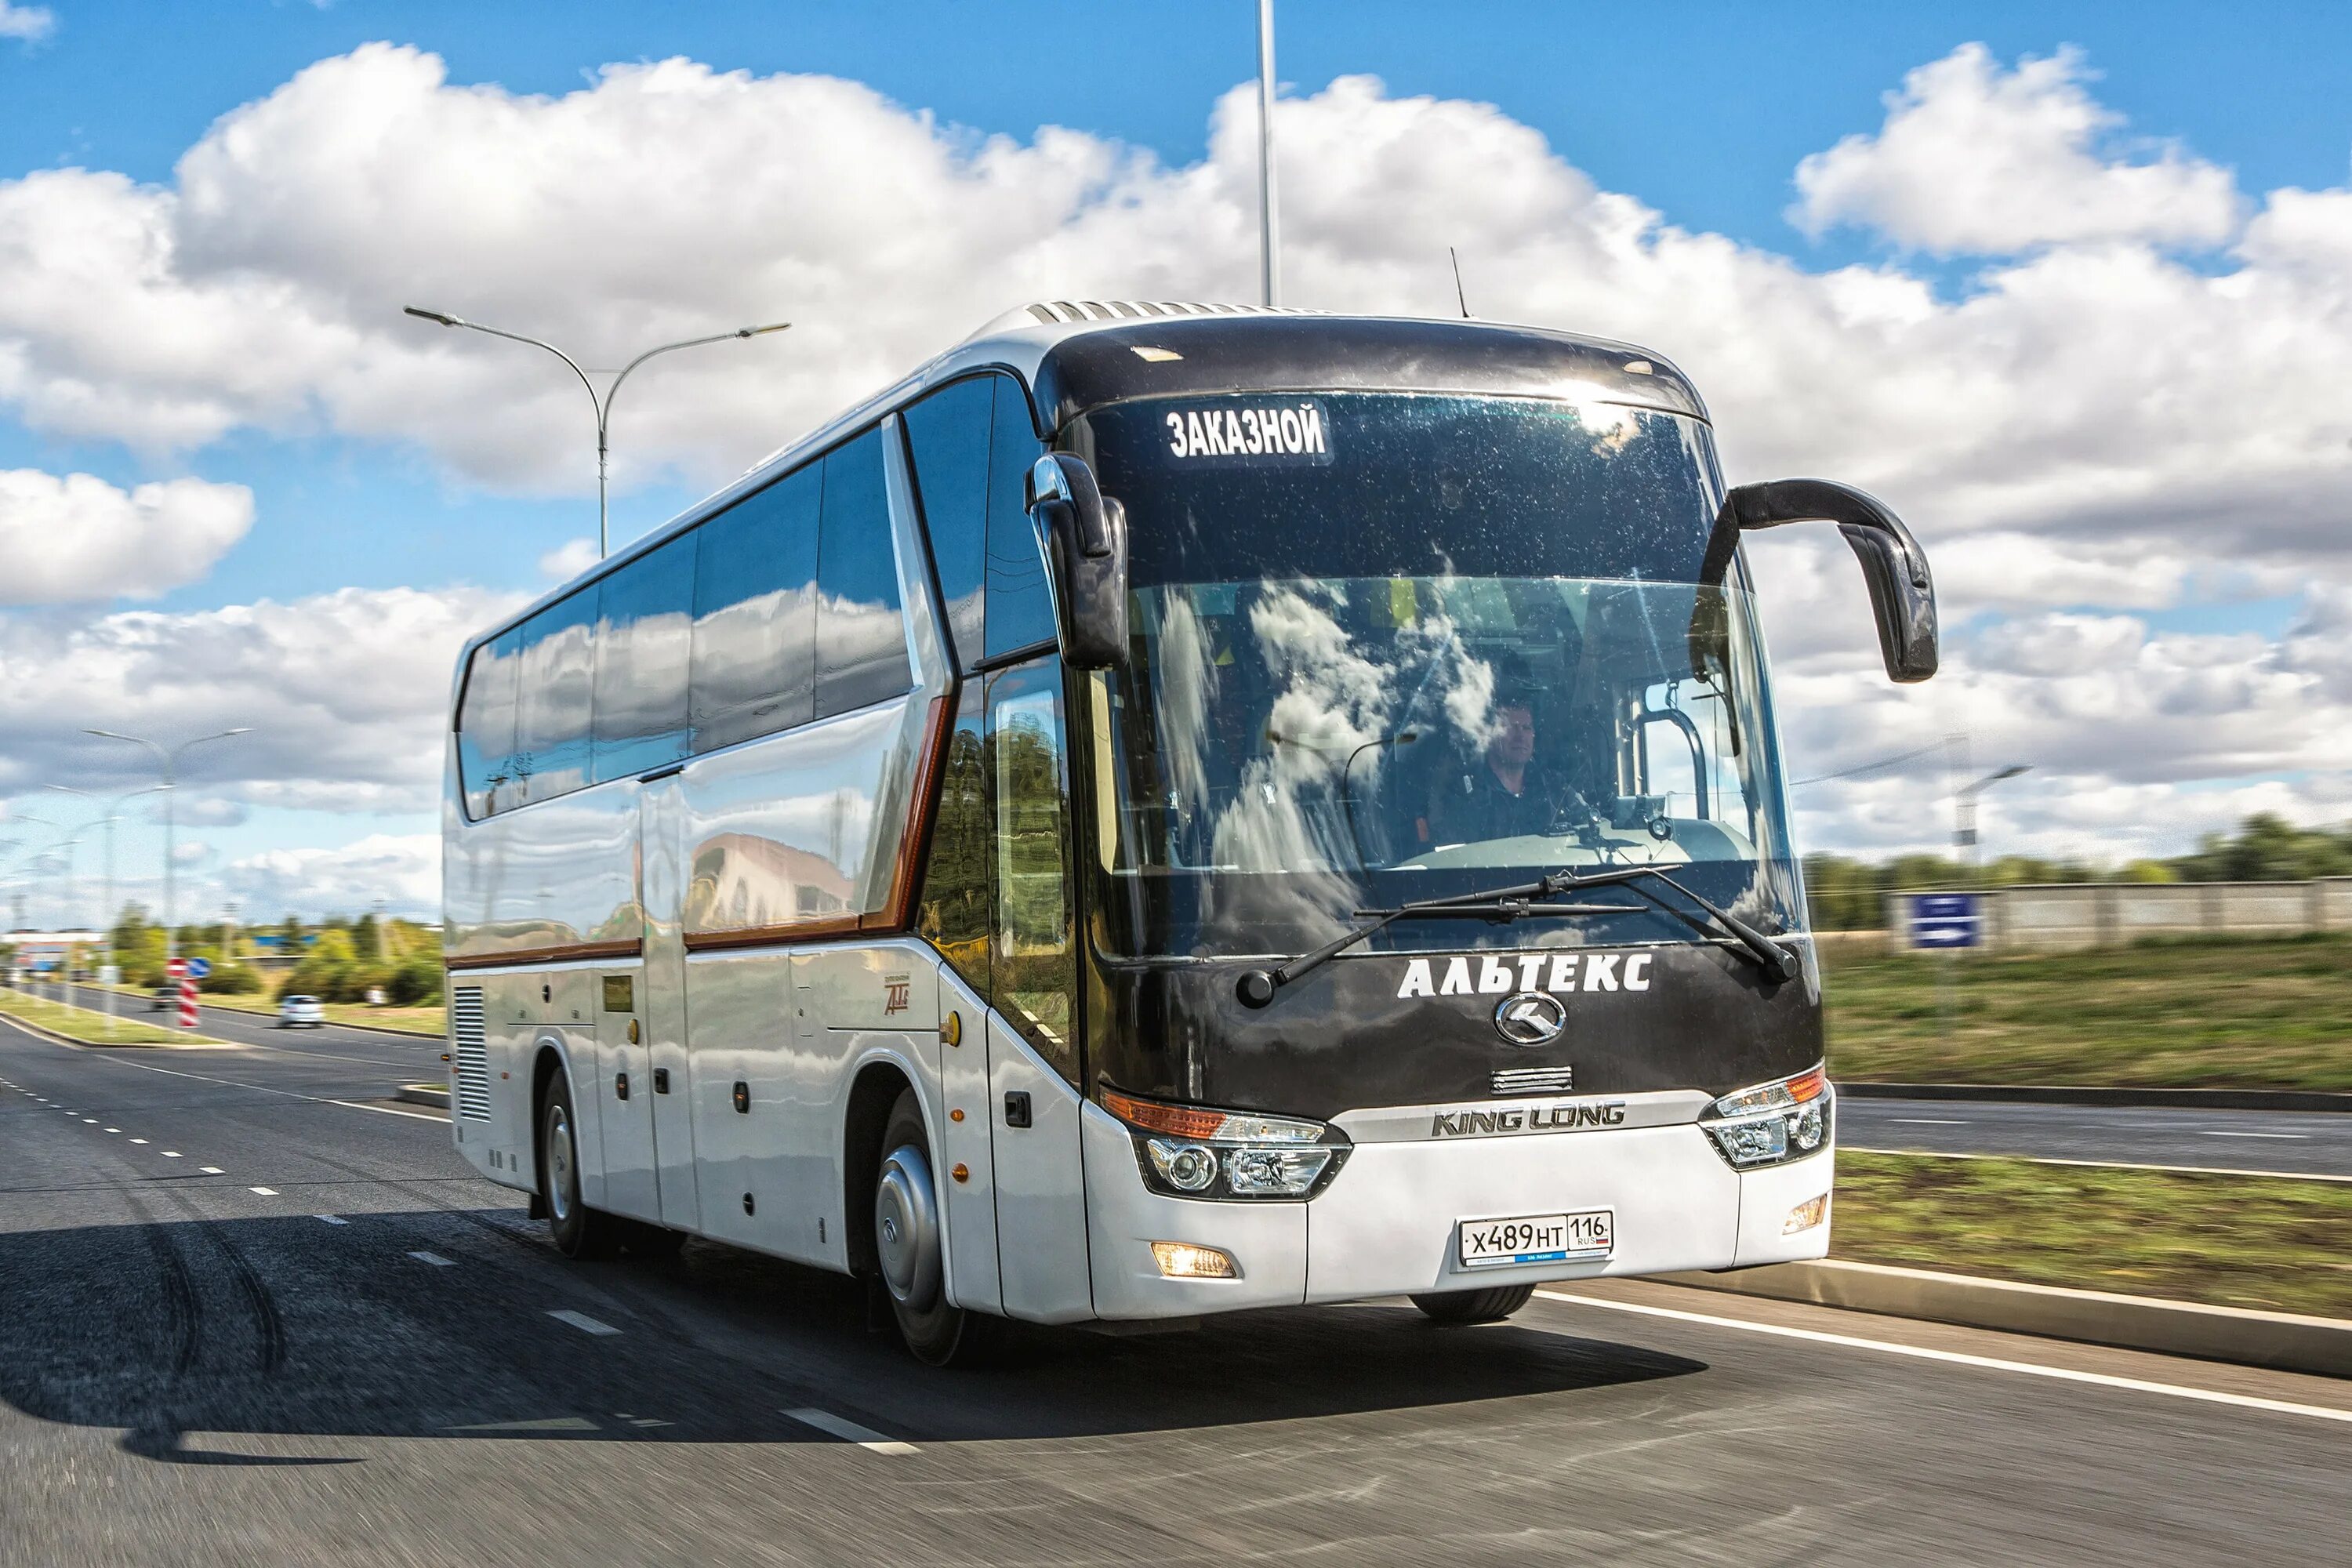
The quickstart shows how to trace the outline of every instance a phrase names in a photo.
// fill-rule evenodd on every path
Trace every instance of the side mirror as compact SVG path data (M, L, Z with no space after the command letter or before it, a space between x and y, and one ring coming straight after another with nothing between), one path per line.
M1028 478L1030 513L1049 568L1065 656L1076 668L1112 668L1124 662L1128 652L1128 559L1126 514L1120 501L1102 496L1088 465L1072 454L1051 453L1038 458Z
M1742 532L1796 521L1821 521L1835 522L1860 561L1871 598L1885 666L1889 679L1901 684L1923 681L1936 674L1939 661L1937 621L1931 572L1924 552L1903 521L1884 503L1858 489L1825 479L1788 479L1740 486L1728 492L1714 527L1701 570L1702 584L1722 584ZM1701 653L1701 627L1693 627L1695 661Z

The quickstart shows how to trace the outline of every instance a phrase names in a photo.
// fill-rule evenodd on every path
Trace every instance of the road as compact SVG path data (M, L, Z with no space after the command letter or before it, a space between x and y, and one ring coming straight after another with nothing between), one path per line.
M0 1563L1226 1563L1244 1557L1303 1563L2340 1563L2352 1457L2352 1386L1624 1281L1562 1288L1503 1327L1436 1331L1400 1304L1256 1313L1166 1338L1029 1331L996 1369L944 1375L920 1369L869 1325L851 1282L696 1242L674 1261L570 1265L552 1254L515 1194L478 1181L449 1149L445 1123L367 1104L396 1077L339 1039L255 1051L71 1051L0 1025Z
M1886 1100L1847 1095L1839 1100L1840 1143L1855 1149L1989 1154L2352 1178L2352 1115L2326 1112L2274 1112L2069 1106L1979 1101Z

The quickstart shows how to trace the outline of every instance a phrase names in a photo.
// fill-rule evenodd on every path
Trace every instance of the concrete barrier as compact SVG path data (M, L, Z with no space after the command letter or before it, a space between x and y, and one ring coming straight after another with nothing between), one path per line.
M2352 1321L2178 1302L2098 1291L2047 1287L1917 1269L1833 1260L1774 1265L1727 1273L1680 1273L1657 1277L1677 1285L2215 1361L2338 1377L2352 1376Z
M2094 883L1990 887L1976 890L1985 913L1981 948L1994 952L2074 951L2118 946L2147 938L2189 939L2202 936L2284 936L2326 931L2352 931L2352 877L2294 882L2220 883ZM1908 946L1915 900L1952 889L1914 889L1886 894L1887 928L1895 946Z

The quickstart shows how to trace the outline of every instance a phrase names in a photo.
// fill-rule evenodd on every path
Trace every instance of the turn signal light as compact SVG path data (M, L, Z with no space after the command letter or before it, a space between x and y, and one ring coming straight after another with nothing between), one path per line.
M1217 1248L1181 1243L1162 1241L1150 1243L1151 1248L1162 1276L1170 1278L1239 1279L1238 1267L1230 1255Z
M1798 1234L1822 1225L1826 1215L1829 1196L1825 1194L1814 1197L1792 1208L1784 1223L1783 1236Z

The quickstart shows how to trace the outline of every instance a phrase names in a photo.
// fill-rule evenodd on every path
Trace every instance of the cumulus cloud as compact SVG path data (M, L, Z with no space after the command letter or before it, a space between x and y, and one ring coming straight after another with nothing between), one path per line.
M394 915L432 920L440 918L440 842L437 835L372 834L341 847L274 849L232 860L213 877L214 889L224 897L236 900L252 920L274 919L279 910L312 917L329 913L365 913L381 899Z
M583 537L571 540L557 548L541 556L537 563L540 571L545 577L557 582L567 580L592 566L600 559L595 541Z
M441 744L456 653L464 637L516 604L516 596L462 587L445 591L348 589L289 603L268 601L190 613L121 612L73 626L32 616L0 619L0 729L11 741L0 762L0 793L19 794L68 779L95 791L128 790L152 780L151 759L143 750L83 734L96 727L168 741L249 726L250 733L188 750L180 767L183 785L250 803L349 813L432 810L438 799Z
M2124 120L2092 98L2084 85L2091 76L2079 52L2069 48L2004 71L1983 45L1972 43L1907 74L1902 90L1886 95L1887 121L1875 135L1853 135L1801 162L1796 177L1801 198L1790 216L1815 235L1842 223L1872 227L1901 245L1939 254L2006 254L2053 244L2126 239L2210 247L2229 239L2241 219L2241 204L2231 172L2164 144L2146 162L2117 155L2112 145Z
M0 470L0 605L29 605L121 597L149 598L199 579L248 531L254 517L254 497L246 486L183 479L142 484L126 491L83 472L59 477L35 469Z
M26 44L37 43L49 37L57 28L55 14L46 7L15 4L13 0L0 0L0 38L15 39Z

